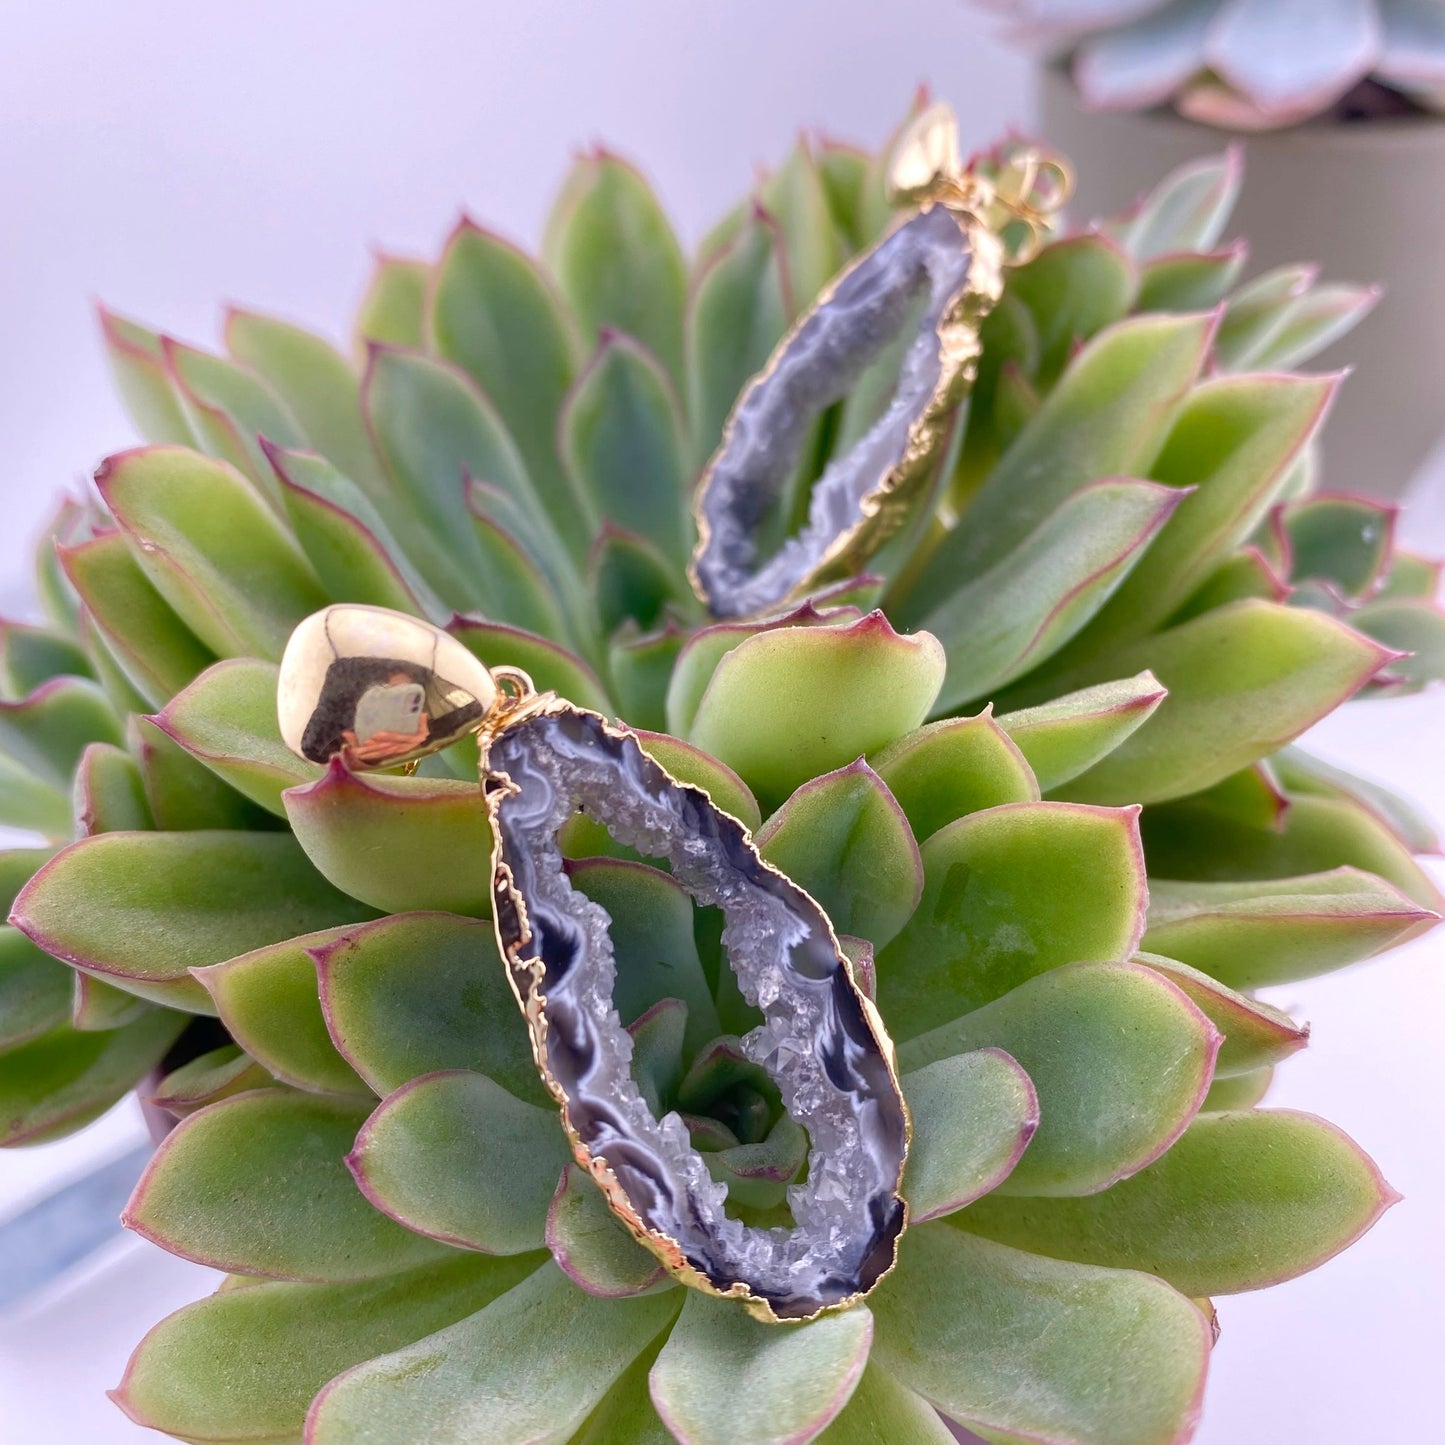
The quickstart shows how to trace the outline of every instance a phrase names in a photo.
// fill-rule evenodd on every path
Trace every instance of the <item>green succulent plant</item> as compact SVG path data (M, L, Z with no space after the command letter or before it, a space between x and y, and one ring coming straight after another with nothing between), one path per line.
M1068 61L1087 105L1099 109L1145 109L1168 104L1190 119L1230 129L1267 130L1298 124L1328 114L1346 118L1439 111L1445 103L1445 0L1154 0L977 0L981 6L1003 14L1017 39Z
M1435 837L1408 804L1291 746L1308 725L1358 693L1416 689L1445 669L1435 565L1394 548L1389 510L1357 497L1309 496L1310 454L1337 379L1292 371L1351 324L1370 296L1287 269L1238 286L1243 251L1219 247L1238 177L1228 160L1180 171L1129 219L1057 239L1011 277L927 514L861 577L779 618L708 626L685 583L690 484L743 384L829 275L888 224L881 157L803 144L687 258L646 182L609 153L579 159L550 218L542 263L465 220L434 263L383 258L360 312L353 358L290 324L235 310L217 356L103 315L114 373L147 444L106 462L88 499L66 501L38 556L46 623L6 625L0 650L0 819L46 840L0 856L13 909L0 956L0 1130L15 1145L72 1131L135 1087L177 1119L130 1201L125 1222L169 1250L228 1272L221 1289L158 1324L139 1346L115 1397L131 1417L186 1440L342 1442L946 1442L945 1416L996 1440L1142 1445L1187 1439L1199 1412L1215 1295L1263 1287L1316 1266L1365 1231L1394 1197L1372 1163L1332 1125L1256 1104L1308 1031L1253 991L1352 964L1432 924L1440 898L1414 859ZM486 923L489 837L468 743L401 777L310 766L285 750L275 720L276 661L295 622L336 600L381 604L441 619L475 652L641 729L649 752L756 829L761 849L826 906L895 1037L916 1132L905 1187L913 1213L897 1269L863 1305L803 1326L768 1326L662 1276L568 1159ZM752 1025L707 910L580 815L565 837L574 881L610 913L636 1074L653 1107L680 1111L741 1216L778 1220L808 1144L736 1039ZM819 427L812 472L887 400L883 367Z

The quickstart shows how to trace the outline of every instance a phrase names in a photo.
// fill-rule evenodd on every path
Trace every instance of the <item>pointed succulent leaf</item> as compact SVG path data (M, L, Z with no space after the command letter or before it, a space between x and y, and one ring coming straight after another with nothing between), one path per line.
M1397 509L1363 496L1344 494L1317 495L1279 508L1271 520L1290 560L1290 575L1294 580L1317 579L1332 583L1346 598L1359 599L1373 592L1382 580L1390 560Z
M70 837L74 825L72 801L67 792L44 782L32 773L0 754L0 824L57 839Z
M540 519L532 485L519 451L494 410L465 374L444 362L388 346L373 348L363 385L363 406L371 432L405 514L413 519L397 537L429 582L441 594L466 605L494 609L506 602L495 579L483 569L484 559L468 507L467 482L471 477L492 485Z
M1238 376L1207 381L1196 388L1185 401L1150 475L1174 488L1192 489L1149 551L1067 657L1093 656L1146 634L1187 601L1225 554L1255 530L1308 440L1317 432L1338 384L1338 377Z
M211 1012L213 1004L187 970L310 930L356 920L369 910L336 891L310 867L295 840L285 833L215 832L108 833L73 844L45 865L18 895L12 916L14 923L48 953L103 976L125 990L194 1012Z
M1010 803L1039 800L1039 784L1019 745L993 717L991 707L974 717L947 719L927 725L892 742L871 758L872 766L902 808L915 838L926 839L942 827L967 814Z
M687 634L670 618L661 628L648 632L624 624L612 637L608 646L608 670L617 699L619 715L632 720L637 726L659 731L667 726L666 698L671 677Z
M1382 879L1351 867L1299 878L1236 883L1154 881L1144 947L1193 966L1235 988L1251 989L1289 982L1333 971L1388 949L1432 926L1438 918Z
M689 1016L688 1006L680 998L661 998L626 1026L633 1043L632 1073L650 1109L659 1118L667 1111L663 1101L673 1098L682 1077L685 1052L684 1042Z
M507 525L501 518L511 508L488 483L473 482L467 489L467 500L480 553L480 560L492 598L489 610L494 619L542 634L565 634L566 622L556 587L548 579L536 552L525 544L520 531Z
M997 999L1030 978L1075 960L1105 960L1129 957L1142 934L1147 893L1135 809L1106 809L1047 802L1008 805L965 817L939 831L922 846L926 882L921 904L907 927L878 958L880 1006L895 1039L904 1041Z
M274 1086L274 1081L265 1068L235 1046L224 1046L195 1058L164 1076L145 1096L145 1102L178 1118L187 1116L211 1104L241 1093Z
M1146 670L1134 677L1093 686L1026 709L998 716L997 726L1012 740L1036 775L1039 787L1047 792L1073 779L1118 747L1152 716L1167 694L1154 675Z
M676 1439L686 1445L729 1445L741 1438L763 1445L782 1445L811 1438L838 1415L856 1387L868 1358L874 1330L872 1314L862 1305L783 1330L752 1319L732 1304L689 1290L682 1312L650 1373L650 1391L656 1409Z
M755 838L763 857L809 892L823 907L837 930L865 938L880 948L894 937L911 916L923 889L923 871L917 845L902 809L878 774L861 758L847 766L804 783L769 819Z
M98 685L86 679L65 676L45 683L19 702L0 702L0 747L6 756L47 786L68 793L74 771L87 745L96 742L119 744L124 738L118 718Z
M865 191L868 183L869 155L863 150L823 137L817 147L815 160L833 220L845 250L850 252L866 245L862 212Z
M1378 288L1336 284L1316 287L1277 306L1254 331L1231 337L1221 347L1220 359L1223 369L1284 372L1298 368L1351 332L1377 305L1383 292Z
M1040 1124L1039 1098L1028 1075L1020 1064L1001 1049L991 1047L938 1059L905 1075L901 1084L911 1112L914 1132L909 1151L904 1191L910 1207L910 1222L915 1226L962 1208L998 1187L1016 1166Z
M1183 991L1224 1037L1215 1065L1215 1079L1272 1067L1305 1046L1309 1038L1309 1024L1299 1024L1275 1007L1234 990L1194 968L1158 954L1140 952L1134 960L1160 973Z
M343 1161L367 1112L354 1104L281 1090L259 1090L220 1101L186 1119L167 1136L141 1178L121 1218L125 1226L182 1257L220 1269L272 1278L342 1282L386 1276L442 1257L446 1247L404 1229L373 1208L351 1178Z
M1273 1080L1275 1069L1267 1067L1252 1072L1219 1078L1212 1084L1201 1110L1202 1114L1237 1112L1255 1108L1263 1101Z
M131 714L127 730L129 750L137 758L153 826L168 831L252 829L273 829L273 817L185 750L148 715Z
M587 663L550 639L503 624L457 615L448 623L448 630L489 667L514 666L526 671L539 691L553 690L576 705L611 715L612 708L604 685Z
M375 505L359 488L320 454L279 449L262 438L262 448L278 480L285 512L297 539L328 593L334 598L412 613L433 610L431 593L401 553Z
M1397 547L1392 555L1387 573L1376 595L1378 601L1395 601L1414 598L1433 602L1440 590L1442 562Z
M494 1254L518 1254L543 1247L547 1209L571 1151L553 1113L519 1100L484 1075L464 1070L418 1077L384 1099L361 1129L346 1163L362 1192L377 1208L407 1228L447 1244Z
M724 657L704 692L688 734L691 741L735 769L762 802L776 806L804 781L874 751L922 723L942 686L945 662L941 646L930 634L901 635L878 612L852 623L839 626L777 628L748 637Z
M1373 812L1352 798L1294 795L1280 830L1263 830L1238 823L1191 798L1145 810L1142 825L1147 853L1158 877L1205 881L1244 881L1256 879L1285 879L1350 867L1379 875L1421 906L1436 912L1445 910L1445 898L1399 838Z
M343 927L314 932L254 950L191 972L212 997L216 1010L230 1035L278 1080L306 1091L365 1096L368 1087L333 1046L321 1009L313 951L348 933Z
M286 321L232 307L225 318L225 342L232 357L262 379L296 422L307 447L329 459L337 470L352 478L369 497L377 497L383 489L383 477L365 426L359 402L359 377L348 360L325 339ZM285 436L262 429L261 435L275 447L285 446Z
M168 1010L155 1010L123 1027L104 1032L80 1032L61 1027L26 1044L0 1053L0 1146L40 1143L72 1132L109 1109L161 1061L184 1025L183 1015Z
M1266 759L1230 775L1195 797L1212 811L1255 828L1279 830L1289 806L1289 798L1272 768L1272 759Z
M1129 577L1186 497L1181 490L1149 482L1118 479L1090 483L1075 492L1027 538L929 613L922 624L939 638L947 654L949 672L935 709L946 712L973 698L985 697L1049 659L1094 618Z
M420 349L425 343L426 298L431 278L431 268L423 261L378 253L368 286L355 319L353 334L353 350L364 360L372 343Z
M681 381L683 316L687 290L686 261L663 208L645 178L631 164L600 148L578 157L557 198L545 232L542 253L581 326L584 343L590 346L604 329L614 329L630 335L657 356L674 380Z
M219 1441L300 1439L309 1402L331 1378L356 1364L404 1346L477 1312L536 1268L539 1256L496 1258L453 1252L439 1261L379 1279L329 1285L257 1280L240 1289L223 1289L176 1312L154 1327L135 1350L113 1399L134 1422L181 1437ZM214 1368L218 1357L229 1360L225 1371Z
M1184 251L1160 256L1147 263L1141 270L1137 306L1140 311L1186 312L1210 309L1223 302L1237 281L1247 258L1247 246L1238 242L1222 249L1210 251Z
M1445 677L1445 613L1436 603L1419 600L1372 602L1352 613L1350 621L1364 634L1401 655L1392 660L1380 679L1381 685L1394 691L1415 692Z
M1270 763L1280 781L1293 795L1304 794L1351 799L1369 810L1414 853L1435 854L1441 852L1441 841L1433 821L1409 799L1382 785L1334 766L1292 745L1275 756Z
M140 770L128 752L111 744L96 742L86 747L76 768L73 787L76 838L82 838L105 832L154 828Z
M1142 1169L1174 1144L1198 1112L1212 1077L1221 1037L1203 1013L1175 984L1137 963L1080 963L1067 965L1030 980L987 1006L908 1042L902 1050L903 1063L909 1068L989 1045L1006 1050L1027 1071L1038 1093L1040 1126L1018 1166L999 1187L1007 1194L1055 1196L1095 1193Z
M567 1164L558 1183L547 1214L546 1241L556 1263L579 1288L602 1299L619 1299L669 1288L672 1282L656 1257L637 1243L610 1208L596 1183L573 1162Z
M64 573L59 550L61 545L92 533L93 527L80 504L64 496L47 525L41 532L33 551L33 579L38 602L47 623L69 635L81 631L79 596ZM91 650L83 636L80 641L88 655Z
M1123 796L1149 803L1200 791L1277 750L1352 695L1390 659L1389 651L1345 625L1319 613L1253 600L1237 603L1110 654L1102 666L1116 674L1148 667L1170 692L1154 718L1116 750L1066 787L1068 796L1084 801L1104 801Z
M113 381L138 432L146 442L165 444L195 445L196 439L163 358L159 335L98 305L97 314Z
M1176 625L1231 603L1254 598L1282 603L1290 594L1290 586L1279 575L1271 561L1258 546L1251 545L1229 555L1208 572L1199 586L1167 620L1169 625Z
M404 914L350 930L329 943L312 948L326 1025L336 1048L373 1091L384 1096L424 1073L465 1068L481 1072L523 1100L548 1103L489 924L442 914Z
M1221 154L1202 158L1175 169L1147 198L1135 214L1120 229L1119 240L1134 257L1146 262L1171 253L1208 251L1218 243L1234 209L1243 181L1243 150L1233 146Z
M687 1052L689 1056L720 1032L721 1027L694 936L692 899L670 875L643 864L600 856L571 863L567 869L573 885L606 912L618 969L612 999L624 1025L631 1025L662 999L680 999L687 1007Z
M428 304L428 330L437 353L469 374L496 408L522 454L543 506L556 521L575 557L581 557L591 532L584 496L575 489L560 466L556 448L557 424L562 402L576 370L576 345L569 319L547 278L525 252L463 217L450 236L437 267Z
M287 815L281 796L286 789L316 782L323 770L296 757L281 740L275 705L278 669L271 663L239 658L217 663L177 694L153 722L170 738L247 797L277 816Z
M456 779L352 773L336 758L317 781L286 790L281 796L293 831L315 867L340 890L385 912L437 909L486 917L490 912L490 887L485 860L491 856L491 832L482 795L476 784Z
M761 1140L731 1144L703 1155L712 1179L727 1187L729 1202L738 1206L766 1210L786 1205L788 1191L804 1168L809 1158L809 1140L806 1131L786 1113L778 1118Z
M1015 1439L1049 1440L1072 1445L1170 1445L1187 1438L1197 1418L1211 1340L1203 1317L1191 1302L1149 1275L1063 1263L1003 1247L941 1223L908 1232L896 1271L870 1299L876 1322L873 1362L955 1420Z
M122 533L111 533L58 550L66 575L86 605L87 613L126 677L152 706L161 706L215 659L215 655L184 623L138 566Z
M283 446L300 447L307 441L296 420L266 384L246 367L164 336L162 343L165 361L190 426L205 453L233 467L250 480L257 492L274 504L279 501L274 478L258 444L262 435Z
M693 724L702 698L722 659L743 642L757 634L777 628L839 626L861 620L862 612L854 607L820 608L811 599L783 616L734 622L715 623L691 634L681 652L667 699L668 727L675 735L684 736Z
M677 571L657 548L642 537L607 525L589 554L589 582L600 632L609 636L627 623L645 630L663 624L670 612L689 605L681 595Z
M1109 476L1146 476L1169 431L1180 404L1203 364L1214 326L1210 315L1149 316L1122 321L1097 335L1074 360L1041 407L1019 434L969 505L966 518L937 549L904 602L903 620L922 616L950 596L960 576L972 576L1022 542L1079 487Z
M687 313L686 336L689 415L694 442L693 462L699 466L711 455L722 435L724 424L742 388L764 365L789 326L793 305L783 252L783 241L778 221L756 206L736 236L704 264L691 289Z
M204 643L220 655L255 655L277 660L295 623L325 603L326 597L311 566L275 516L232 468L179 448L145 448L113 456L97 471L96 484L127 535L133 555L153 585Z
M61 676L88 678L93 676L93 670L82 648L69 637L48 627L0 619L0 696L11 701L25 698L44 683Z
M804 137L798 140L785 162L762 182L757 202L778 221L783 237L785 264L796 305L801 309L822 291L838 270L843 260L821 172L811 146Z
M97 977L73 970L72 975L73 990L71 1008L71 1027L83 1032L104 1032L119 1028L136 1020L154 1007L149 1002L116 988Z
M586 499L589 511L623 529L650 539L663 555L680 564L691 547L690 523L685 514L689 478L683 422L671 381L656 360L636 342L621 333L603 332L596 351L567 397L561 416L558 445L577 493Z
M352 1368L328 1383L313 1403L308 1419L309 1445L340 1445L366 1435L379 1442L484 1440L499 1445L568 1441L617 1379L670 1322L678 1306L677 1291L622 1300L598 1300L576 1288L556 1266L547 1264L478 1312L411 1345Z
M60 962L46 954L18 929L0 925L0 1050L8 1050L45 1034L69 1020L71 1010L71 973Z
M986 1199L951 1221L960 1227L1049 1257L1155 1272L1186 1294L1220 1294L1262 1288L1310 1271L1359 1238L1397 1198L1362 1151L1339 1130L1313 1116L1280 1110L1202 1115L1171 1150L1149 1168L1103 1193L1082 1199Z
M1091 340L1101 330L1122 320L1130 310L1140 281L1133 261L1116 243L1098 232L1087 232L1047 244L1032 260L1008 274L1008 294L1029 309L1040 349L1028 375L1044 391L1053 385L1079 346Z

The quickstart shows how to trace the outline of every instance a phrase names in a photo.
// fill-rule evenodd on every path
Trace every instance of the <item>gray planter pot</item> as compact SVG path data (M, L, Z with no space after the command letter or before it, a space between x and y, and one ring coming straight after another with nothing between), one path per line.
M1395 498L1404 492L1445 431L1445 121L1423 118L1309 126L1245 138L1246 182L1231 232L1249 239L1252 274L1288 262L1317 261L1326 280L1384 284L1385 298L1361 326L1313 365L1320 370L1354 367L1326 430L1323 485ZM1075 216L1107 214L1127 206L1175 165L1222 150L1232 137L1166 113L1091 113L1083 109L1068 75L1052 67L1039 70L1041 135L1075 160L1081 181Z

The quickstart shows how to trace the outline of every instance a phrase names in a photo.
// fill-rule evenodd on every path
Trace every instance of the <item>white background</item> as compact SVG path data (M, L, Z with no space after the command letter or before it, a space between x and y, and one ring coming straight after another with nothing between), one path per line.
M600 139L644 164L689 240L807 125L876 144L924 78L955 104L970 143L1029 117L1028 65L989 41L987 23L955 0L511 0L251 0L246 6L119 0L0 5L0 505L0 598L9 612L25 608L27 548L55 493L133 437L110 390L88 305L92 296L195 341L211 342L222 301L244 301L342 337L369 269L368 245L433 255L460 207L524 241L535 241L550 193L575 147ZM1314 1022L1312 1047L1285 1069L1271 1101L1317 1110L1368 1146L1405 1199L1359 1246L1312 1276L1264 1294L1227 1299L1201 1445L1335 1444L1440 1439L1437 1372L1445 1277L1442 1067L1440 1060L1443 932L1374 964L1284 991L1279 999ZM99 1393L118 1380L128 1346L152 1320L208 1288L206 1274L135 1241L111 1250L106 1267L0 1325L0 1438L10 1445L155 1439L127 1424ZM1445 819L1441 699L1358 706L1322 728L1319 750L1414 792ZM52 1182L138 1137L126 1105L84 1137L0 1160L0 1219ZM1422 493L1406 532L1445 548L1445 476Z

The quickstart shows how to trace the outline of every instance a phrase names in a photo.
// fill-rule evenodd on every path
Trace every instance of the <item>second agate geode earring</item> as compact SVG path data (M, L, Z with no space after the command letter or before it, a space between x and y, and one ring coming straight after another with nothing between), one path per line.
M629 1231L681 1281L713 1294L739 1298L754 1315L769 1321L800 1320L856 1302L891 1269L908 1214L900 1190L910 1131L891 1044L873 1003L861 992L825 912L807 893L761 858L744 824L717 808L702 789L679 782L644 752L634 734L533 685L516 668L489 669L452 636L417 618L368 606L338 604L299 624L283 656L278 689L279 728L288 746L307 760L361 770L409 763L471 734L481 743L480 775L493 832L492 891L496 937L541 1076L557 1103L575 1155ZM754 1228L726 1214L726 1186L714 1182L677 1113L655 1118L630 1072L632 1044L612 1003L616 967L606 911L573 887L563 866L557 831L581 808L642 855L662 859L697 902L723 911L723 946L745 997L764 1017L741 1046L777 1082L785 1108L808 1132L811 1146L805 1181L789 1190L794 1227ZM457 867L483 867L482 859L456 859ZM494 1020L496 1028L520 1026L515 1018Z
M852 576L908 518L925 493L931 466L946 441L952 415L974 380L980 351L979 326L1002 294L1004 269L1033 255L1072 185L1063 163L1023 147L996 157L991 168L960 165L956 123L949 107L936 104L915 119L896 146L889 178L890 200L916 209L830 283L742 393L725 426L722 442L699 480L695 512L699 538L689 571L696 591L714 618L739 618L775 610L832 581ZM869 366L902 337L920 302L923 308L885 411L851 447L831 461L811 489L807 522L770 557L760 556L759 534L765 517L781 500L815 424L826 410L849 395Z

